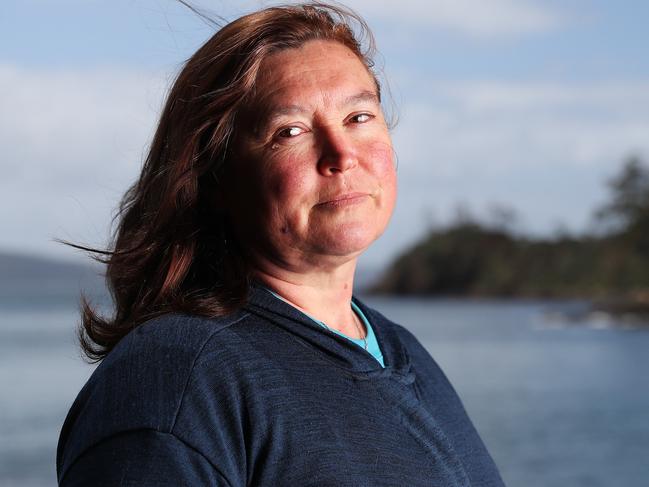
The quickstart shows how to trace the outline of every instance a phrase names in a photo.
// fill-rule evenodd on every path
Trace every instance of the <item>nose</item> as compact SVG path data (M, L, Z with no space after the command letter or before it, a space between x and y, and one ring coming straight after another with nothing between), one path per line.
M342 173L354 167L358 164L357 151L351 134L345 132L344 129L338 130L329 129L321 131L320 156L318 164L318 169L321 174L327 176Z

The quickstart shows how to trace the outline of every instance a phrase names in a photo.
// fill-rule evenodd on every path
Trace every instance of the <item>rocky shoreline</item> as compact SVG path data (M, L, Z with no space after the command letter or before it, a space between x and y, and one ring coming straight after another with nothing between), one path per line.
M611 297L581 300L566 306L548 308L544 313L544 317L547 322L575 326L584 325L595 328L609 328L620 327L637 329L642 328L649 329L649 299L642 293L641 295Z
M602 313L610 316L619 322L649 327L649 291L637 292L628 297L617 297L593 300L591 303L591 313Z

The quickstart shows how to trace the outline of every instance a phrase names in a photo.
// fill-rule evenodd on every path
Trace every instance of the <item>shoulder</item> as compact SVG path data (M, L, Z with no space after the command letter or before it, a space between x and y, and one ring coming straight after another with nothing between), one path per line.
M142 324L125 336L99 365L78 395L67 416L60 435L57 456L57 467L61 469L72 462L88 448L114 435L130 431L148 429L161 432L171 433L194 368L204 351L210 348L217 337L227 343L228 329L239 322L245 322L248 315L242 311L217 319L175 314L164 315Z
M136 328L122 339L106 358L98 369L109 369L133 365L133 360L138 365L146 369L155 363L155 369L183 367L192 363L210 341L229 327L246 319L250 315L241 311L227 316L216 318L209 318L198 316L178 314L170 314L161 316L144 323Z
M157 418L162 413L173 413L173 403L179 400L195 365L205 351L213 347L214 343L224 346L230 336L228 332L231 327L246 320L249 316L244 310L224 317L214 318L176 314L164 315L142 324L122 339L99 366L89 381L87 387L94 390L101 388L117 388L122 394L133 393L148 400L159 399L170 411L157 411ZM164 430L168 425L167 418L165 414L157 426Z

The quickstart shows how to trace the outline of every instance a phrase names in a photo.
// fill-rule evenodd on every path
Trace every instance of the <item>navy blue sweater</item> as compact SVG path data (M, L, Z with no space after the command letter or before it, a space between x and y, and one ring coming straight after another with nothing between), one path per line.
M57 452L57 472L60 486L248 486L271 487L287 486L386 487L504 486L497 470L455 392L436 363L412 334L356 300L372 324L385 359L385 369L362 348L311 321L296 309L253 286L248 304L240 312L223 318L211 319L173 314L154 319L133 330L102 362L76 398L62 429Z

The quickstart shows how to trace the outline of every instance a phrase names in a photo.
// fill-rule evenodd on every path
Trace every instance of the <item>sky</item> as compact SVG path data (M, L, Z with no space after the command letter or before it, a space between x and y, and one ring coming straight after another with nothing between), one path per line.
M649 28L649 2L638 0L488 0L350 0L345 3L365 17L375 35L378 48L377 68L390 94L386 107L397 119L392 134L398 158L399 198L390 227L361 260L368 267L382 266L435 227L446 224L462 211L489 222L504 213L514 231L544 238L563 230L578 233L593 229L592 212L607 200L606 182L632 154L649 159ZM176 0L2 0L0 16L0 249L76 260L84 256L52 240L57 237L92 246L105 246L109 235L111 218L124 190L136 179L168 88L184 62L213 32L212 28ZM229 19L275 2L196 0L192 4Z

